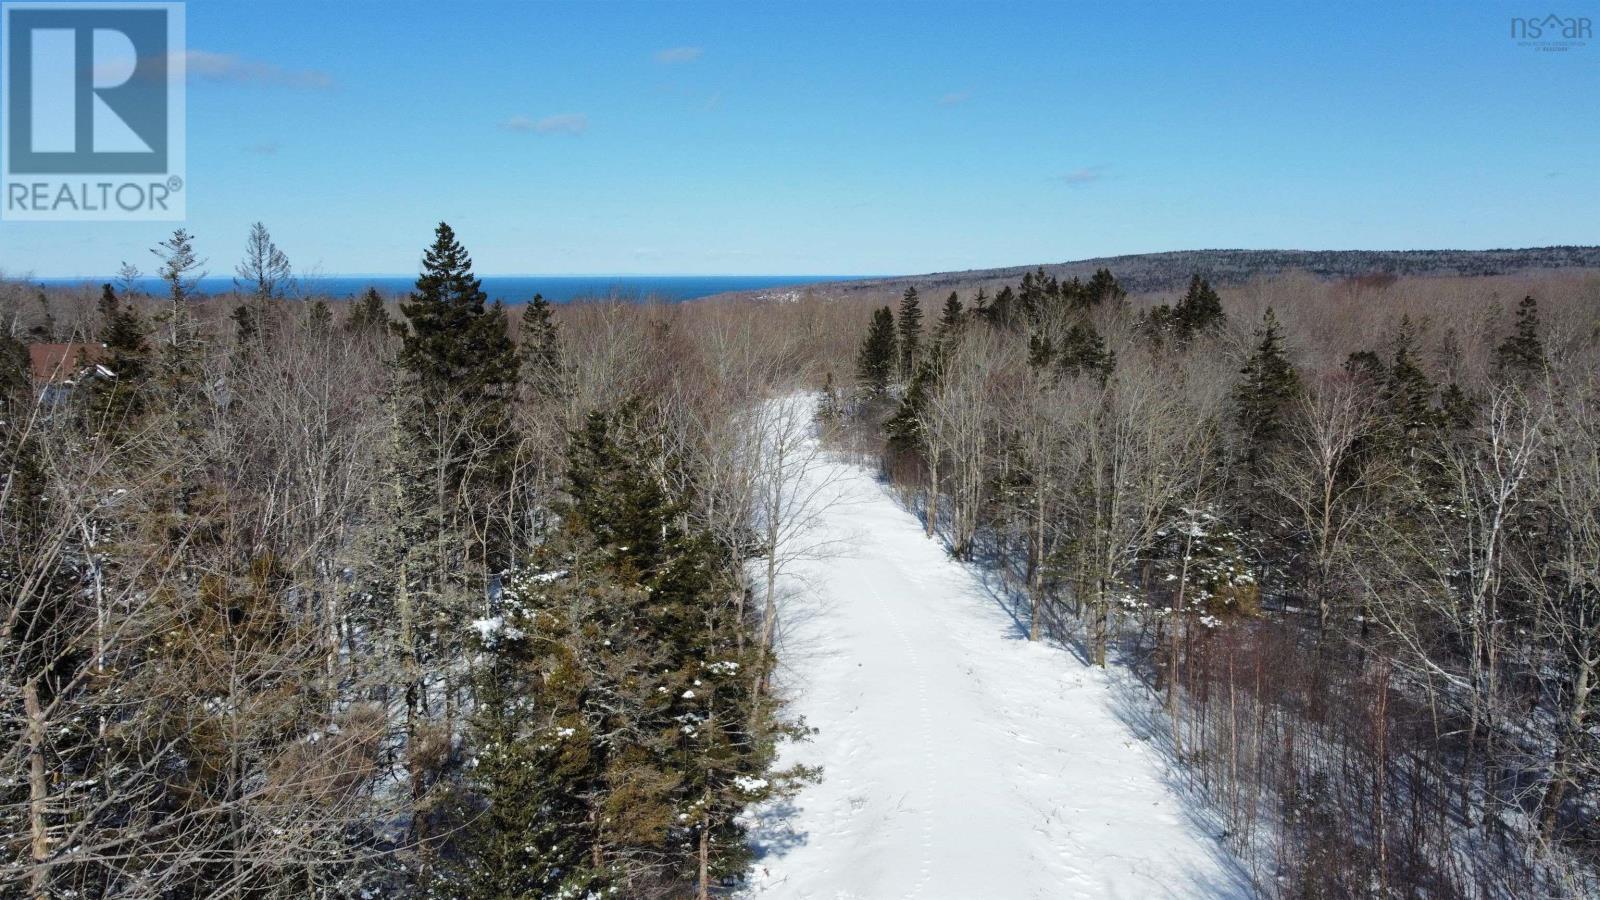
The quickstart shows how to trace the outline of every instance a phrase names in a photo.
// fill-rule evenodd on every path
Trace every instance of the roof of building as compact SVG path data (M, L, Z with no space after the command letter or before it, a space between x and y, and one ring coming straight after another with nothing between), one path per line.
M102 344L75 343L36 343L28 345L31 373L35 381L45 383L59 383L74 379L85 369L104 361L108 355Z

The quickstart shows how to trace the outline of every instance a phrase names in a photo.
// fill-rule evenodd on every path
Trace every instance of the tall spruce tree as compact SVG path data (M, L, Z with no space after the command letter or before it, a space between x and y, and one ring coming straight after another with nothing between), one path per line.
M890 449L895 452L917 457L925 450L925 437L921 426L935 376L935 367L928 361L923 361L910 381L895 413L884 425Z
M875 311L866 337L857 355L857 378L860 392L863 397L871 399L882 397L886 392L899 364L894 313L886 306Z
M247 351L253 348L259 335L259 330L256 316L249 305L242 304L235 307L229 317L235 322L235 342L243 350Z
M1384 375L1379 394L1384 412L1385 443L1393 455L1416 459L1416 451L1427 433L1441 423L1434 405L1435 386L1418 360L1418 335L1409 315L1402 315L1394 340L1394 355Z
M438 225L413 294L401 307L408 324L399 359L404 375L393 396L395 434L391 437L395 507L404 538L388 546L377 593L394 606L409 739L414 740L431 708L433 685L439 685L447 695L457 674L432 662L458 652L465 640L464 623L487 592L493 574L509 568L513 559L507 518L498 513L508 494L514 446L510 410L517 360L500 305L488 308L469 256L447 224ZM412 765L412 792L420 799L427 781L421 766ZM416 824L425 830L430 824L420 817Z
M90 410L97 427L114 429L137 417L143 411L150 369L150 349L146 342L146 328L136 309L130 304L122 303L108 284L103 286L99 308L101 317L100 334L107 351L106 367L112 374L110 378L94 380L90 390Z
M327 302L323 298L318 298L310 304L307 313L307 326L311 334L324 335L331 330L333 322L332 312Z
M920 306L920 300L916 289L913 285L905 291L900 304L897 325L899 352L899 378L904 381L909 381L913 375L919 358L923 313Z
M1520 302L1516 314L1515 331L1496 350L1496 363L1498 371L1515 377L1527 377L1542 374L1546 367L1546 358L1540 335L1537 301L1530 294Z
M956 292L952 291L944 303L935 331L935 340L941 343L945 342L959 330L966 320L966 312Z
M1187 292L1174 308L1172 313L1180 337L1184 339L1215 330L1221 326L1225 318L1219 296L1206 279L1197 273L1192 276Z
M738 815L750 804L782 793L798 773L769 773L775 738L785 730L754 697L761 662L731 599L738 560L709 535L686 527L686 499L641 458L673 465L643 404L632 400L613 411L593 414L572 438L562 531L508 588L500 616L478 623L492 662L485 667L474 736L485 745L472 781L493 812L486 828L468 845L470 897L586 895L587 891L633 896L645 891L642 876L694 886L703 897L715 881L743 870L749 851ZM534 839L507 839L524 831Z
M1415 327L1408 316L1403 316L1394 339L1394 353L1381 394L1388 413L1387 420L1396 432L1396 436L1405 447L1413 447L1420 433L1437 425L1437 416L1433 405L1434 385L1417 361L1417 335Z
M31 383L29 356L26 345L19 341L6 330L0 328L0 414L4 414L9 420L11 413L5 409L7 401L16 396L20 396Z
M524 308L520 324L520 349L524 378L536 395L546 399L567 396L566 375L558 326L553 317L551 304L541 294L537 294Z
M1257 341L1241 372L1233 392L1233 397L1240 433L1244 441L1246 466L1252 476L1260 476L1264 462L1282 443L1286 435L1290 404L1301 392L1301 382L1285 351L1280 326L1273 309L1268 307L1255 334Z
M1079 306L1089 308L1098 307L1104 305L1115 306L1125 301L1126 293L1109 269L1103 267L1097 269L1091 278L1076 295Z
M470 467L478 478L492 481L505 475L500 469L509 440L511 390L519 367L515 347L509 335L503 308L497 303L487 309L480 280L473 275L471 258L447 224L439 223L412 295L401 307L409 327L404 337L399 361L411 378L409 427L425 444L445 455L452 478L459 481ZM469 446L478 457L470 466L466 462Z
M1018 304L1016 298L1016 294L1010 286L1006 285L999 290L991 303L986 307L982 307L985 320L991 324L999 326L1007 326L1011 324L1016 316Z
M242 291L248 291L258 303L281 298L291 287L292 267L285 253L276 245L264 223L258 221L252 224L248 237L245 254L235 268L234 285Z
M352 305L350 315L346 320L345 327L352 332L365 335L383 335L391 329L391 323L382 296L375 287L369 287Z
M101 295L97 303L98 320L96 324L95 333L103 343L106 331L119 310L120 306L120 301L112 285L108 282L103 284Z
M1086 375L1094 376L1103 384L1115 368L1115 353L1107 348L1104 340L1092 324L1085 320L1073 324L1064 336L1057 357L1057 362L1062 372L1071 377Z
M1031 368L1038 369L1045 369L1051 366L1057 359L1057 351L1052 338L1047 334L1040 332L1034 332L1029 339L1027 361Z
M193 248L193 236L181 228L151 250L161 261L157 275L167 283L170 306L168 312L168 338L166 342L170 348L179 348L193 339L188 306L204 261L197 256Z
M472 270L472 260L447 223L438 224L433 244L425 251L422 270L410 299L401 306L409 326L399 361L416 377L425 391L460 388L480 396L494 396L513 380L516 367L515 350L505 330L503 317L496 317L484 306L488 298Z

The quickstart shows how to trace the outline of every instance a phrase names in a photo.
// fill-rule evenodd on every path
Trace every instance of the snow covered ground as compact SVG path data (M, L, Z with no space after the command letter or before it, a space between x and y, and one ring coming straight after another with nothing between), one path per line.
M754 832L762 854L747 894L764 898L918 898L959 900L1248 897L1248 884L1215 838L1216 829L1167 788L1158 752L1137 737L1116 711L1117 688L1108 677L1059 647L1030 644L975 570L952 561L867 469L831 459L811 475L839 499L819 518L815 538L840 542L832 556L795 563L782 581L790 591L783 619L780 684L795 714L819 731L811 742L787 747L782 761L821 765L824 777L787 804L761 812Z

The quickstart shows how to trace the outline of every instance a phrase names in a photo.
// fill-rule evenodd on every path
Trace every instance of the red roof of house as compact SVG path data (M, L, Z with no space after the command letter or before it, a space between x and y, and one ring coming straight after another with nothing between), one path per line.
M28 345L31 372L35 381L49 383L65 381L75 377L85 368L103 361L107 355L103 345L87 343L36 343Z

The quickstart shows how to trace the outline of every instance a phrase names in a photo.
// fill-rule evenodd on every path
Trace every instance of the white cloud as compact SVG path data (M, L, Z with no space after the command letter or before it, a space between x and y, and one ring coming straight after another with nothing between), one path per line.
M1061 176L1061 180L1070 185L1081 186L1103 179L1106 175L1107 166L1101 165L1081 167Z
M680 46L660 50L654 54L654 58L657 62L665 64L672 64L692 62L700 58L703 53L703 48L695 46Z
M584 133L588 127L588 119L586 114L560 114L547 116L536 120L521 114L510 117L499 125L504 130L518 132L528 132L540 134L565 134L576 135Z
M188 79L222 83L254 84L310 90L327 90L336 86L331 74L315 69L286 69L271 63L247 59L234 54L220 53L202 50L188 50L184 62Z

